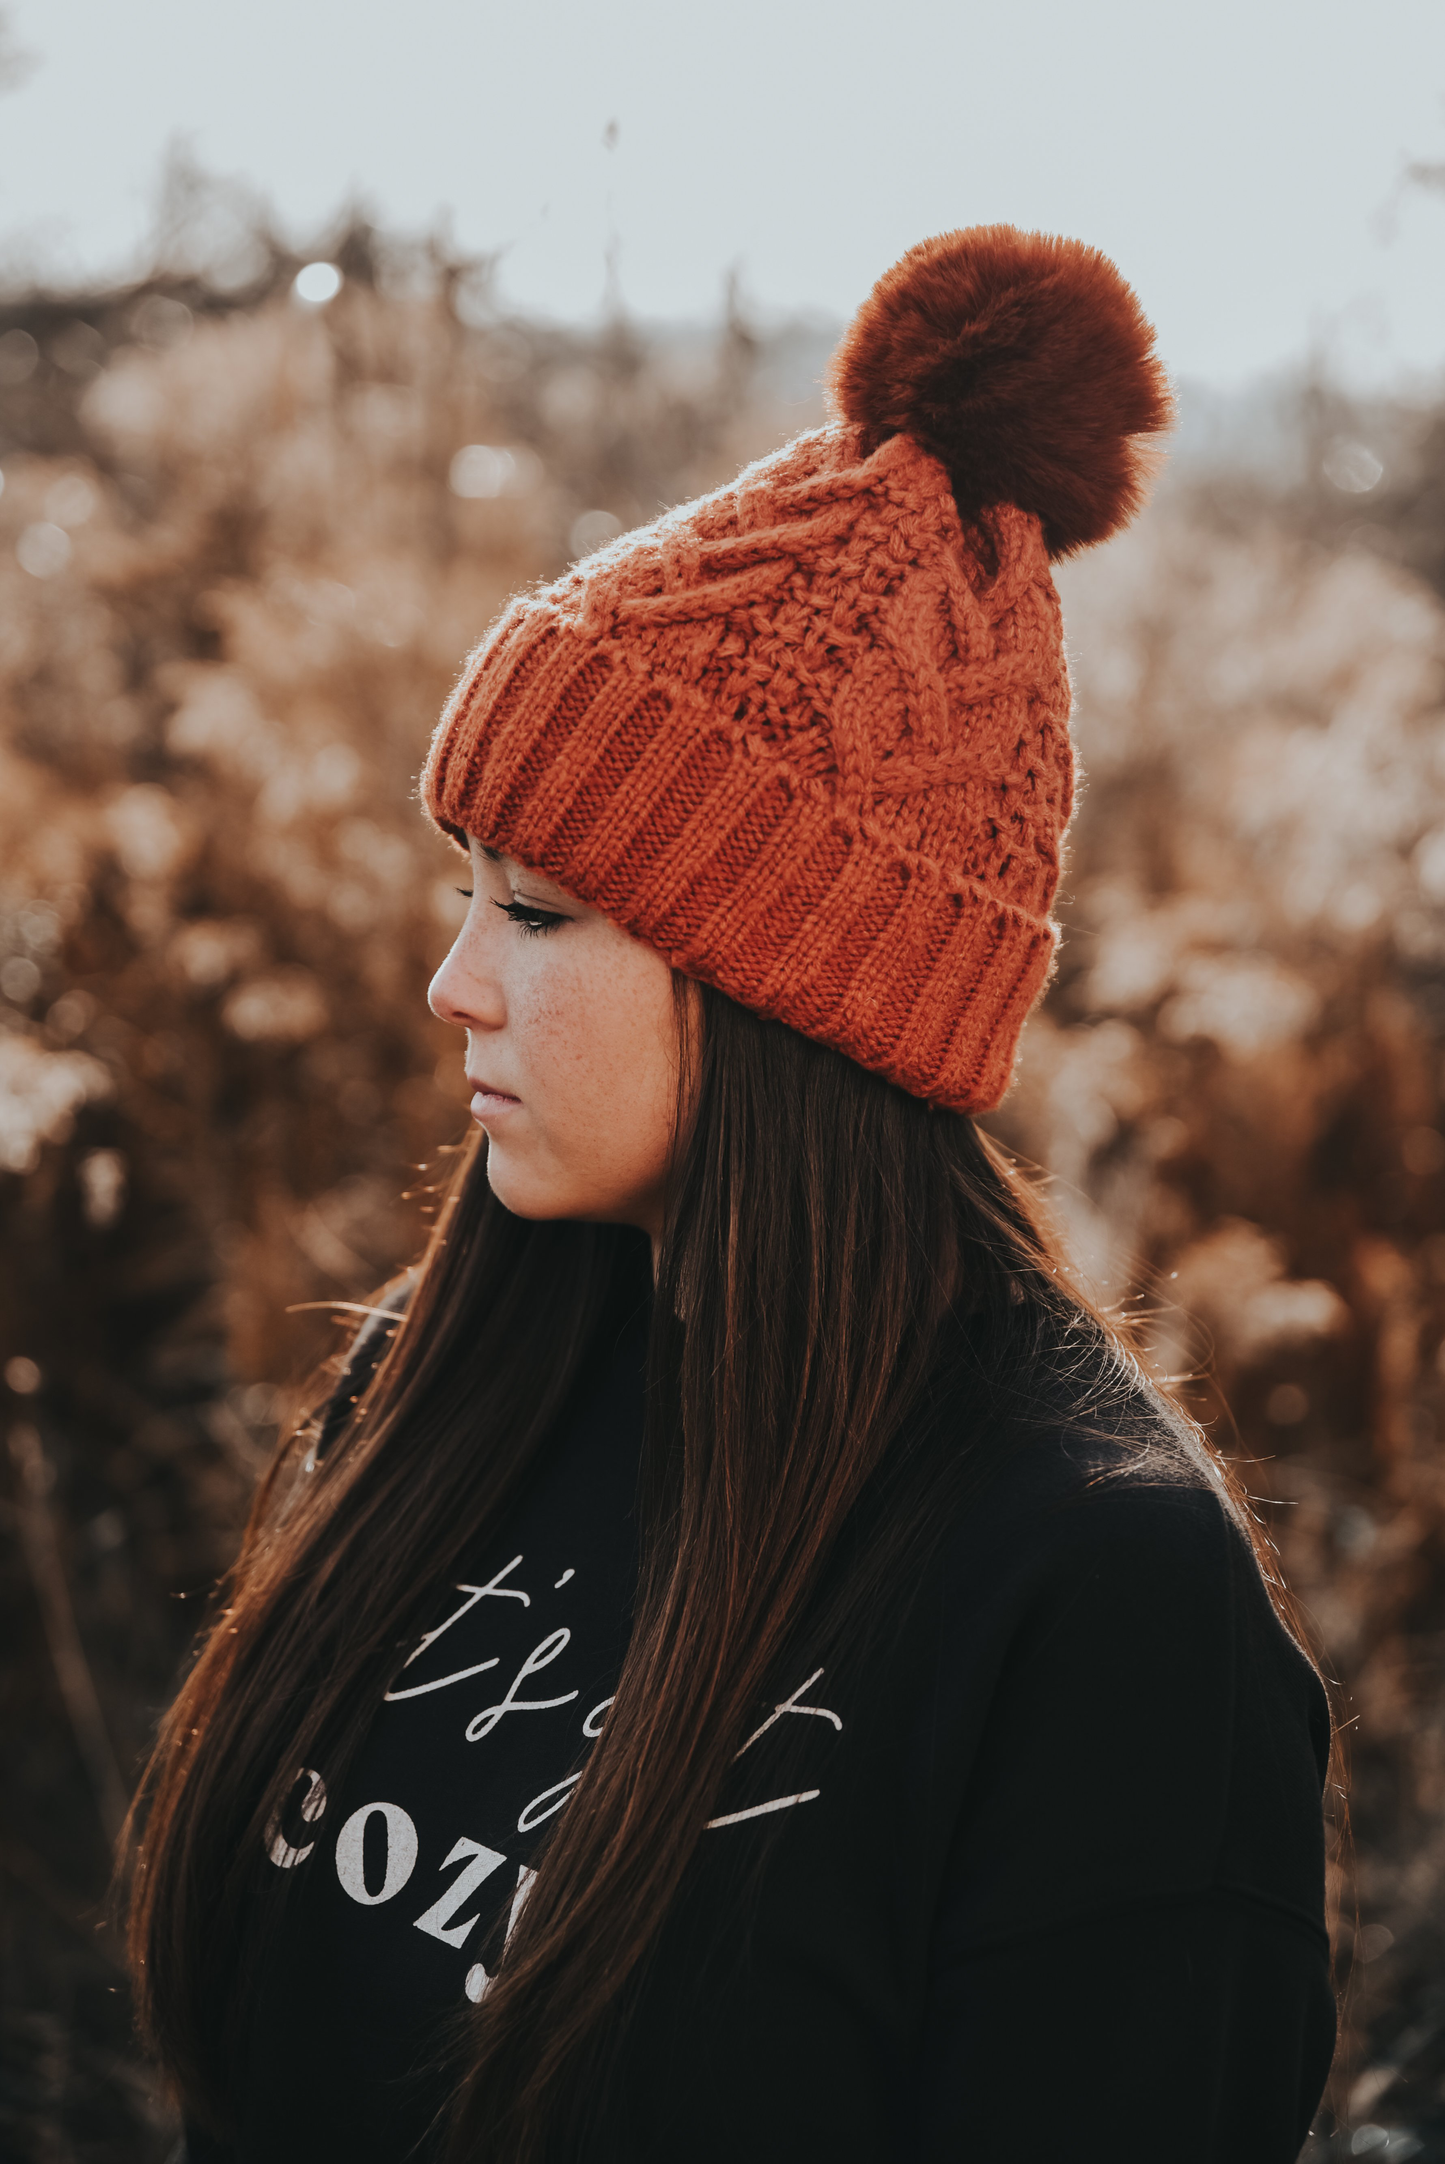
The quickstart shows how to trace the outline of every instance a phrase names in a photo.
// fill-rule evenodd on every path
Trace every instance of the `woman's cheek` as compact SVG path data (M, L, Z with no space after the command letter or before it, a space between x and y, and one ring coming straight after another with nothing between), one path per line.
M653 1215L670 1152L676 1088L676 1024L670 971L662 960L604 925L588 926L571 956L537 942L542 951L518 955L507 990L507 1012L514 1062L509 1072L523 1103L518 1115L499 1118L491 1132L487 1166L492 1187L506 1208L523 1217L578 1217L628 1222Z
M526 1217L563 1217L579 1213L593 1197L599 1145L605 1148L605 1135L598 1134L595 1082L586 1053L589 1022L576 996L576 987L534 965L509 995L509 1023L518 1060L512 1074L523 1103L518 1113L498 1118L489 1134L488 1166L490 1183L504 1206Z

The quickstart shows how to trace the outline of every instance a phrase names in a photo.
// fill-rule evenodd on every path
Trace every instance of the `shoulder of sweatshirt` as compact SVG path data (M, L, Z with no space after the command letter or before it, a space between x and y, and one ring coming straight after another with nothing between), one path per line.
M941 1395L930 1412L935 1451L957 1452L959 1500L946 1513L939 1554L941 1587L976 1588L1009 1610L1045 1598L1066 1604L1092 1585L1111 1583L1124 1604L1191 1613L1222 1600L1233 1614L1242 1600L1251 1617L1275 1615L1256 1556L1254 1533L1218 1462L1191 1424L1143 1381L1127 1383L1108 1405L1063 1414L1024 1404L1014 1416L1000 1415L980 1436L978 1404L963 1393ZM978 1474L967 1471L974 1448L980 1449Z
M1244 1894L1323 1934L1324 1838L1319 1798L1329 1759L1331 1720L1322 1681L1273 1602L1246 1526L1209 1454L1170 1408L1143 1390L1114 1423L1063 1421L1021 1432L974 1499L961 1501L941 1541L924 1603L935 1676L929 1748L945 1762L953 1751L962 1836L973 1862L954 1924L977 1944L1127 1901L1172 1900L1219 1889ZM1005 1858L1029 1858L1026 1871L1007 1868Z

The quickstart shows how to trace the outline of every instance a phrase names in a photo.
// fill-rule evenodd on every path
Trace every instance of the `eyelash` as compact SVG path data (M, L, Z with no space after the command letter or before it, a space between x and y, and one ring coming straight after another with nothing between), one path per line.
M505 904L493 903L527 937L543 936L567 920L561 914L545 911L517 900L512 900Z
M545 935L567 920L561 913L550 912L514 899L506 903L494 902L493 906L500 910L525 936L536 937ZM473 897L474 890L457 888L457 893L470 901Z

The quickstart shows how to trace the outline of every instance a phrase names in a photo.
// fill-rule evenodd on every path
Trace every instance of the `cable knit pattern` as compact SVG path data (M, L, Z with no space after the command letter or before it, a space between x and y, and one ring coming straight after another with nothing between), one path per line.
M422 785L431 816L459 841L469 832L555 880L658 949L678 969L848 1055L916 1095L960 1112L991 1109L1008 1087L1021 1026L1048 977L1057 933L1049 917L1073 790L1061 617L1038 518L1005 504L981 515L986 532L965 538L945 468L905 435L866 455L862 431L837 425L803 436L715 493L615 542L546 590L516 600L470 661L435 734Z

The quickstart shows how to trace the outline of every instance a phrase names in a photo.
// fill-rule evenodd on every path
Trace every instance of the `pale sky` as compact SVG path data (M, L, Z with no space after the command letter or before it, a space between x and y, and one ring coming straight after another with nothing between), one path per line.
M880 272L916 239L953 226L999 220L1078 235L1111 253L1143 296L1172 371L1226 387L1324 350L1348 379L1381 382L1445 370L1445 194L1399 187L1407 159L1445 165L1445 4L1436 0L1015 0L713 0L547 0L227 0L10 0L11 36L38 64L0 104L0 255L68 273L114 272L136 261L167 145L182 137L204 166L258 183L298 241L355 193L385 222L420 230L445 210L466 247L505 248L501 288L509 304L574 321L596 316L610 235L616 236L622 297L639 315L675 319L712 315L730 265L759 309L848 315Z

